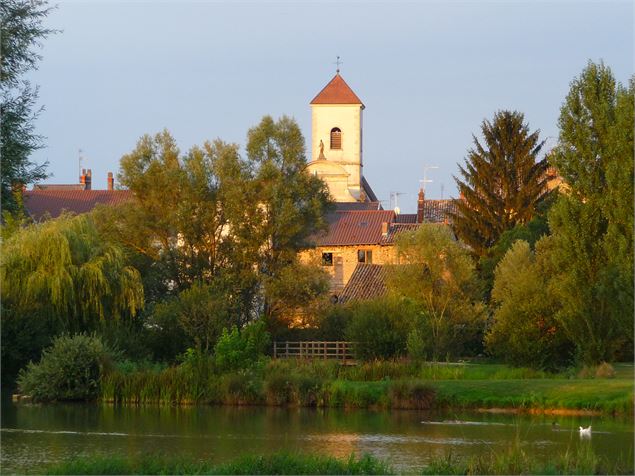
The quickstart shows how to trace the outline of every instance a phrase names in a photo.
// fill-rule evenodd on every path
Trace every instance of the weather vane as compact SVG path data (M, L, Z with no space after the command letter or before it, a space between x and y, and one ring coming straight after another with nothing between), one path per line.
M336 69L336 73L339 73L340 71L340 65L344 63L341 61L340 60L340 56L337 56L336 62L332 63L335 64L336 64L337 68Z

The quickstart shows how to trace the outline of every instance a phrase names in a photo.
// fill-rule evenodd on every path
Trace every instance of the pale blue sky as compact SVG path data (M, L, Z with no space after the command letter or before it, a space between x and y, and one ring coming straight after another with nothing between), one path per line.
M310 100L334 75L336 54L342 56L341 74L364 103L364 173L380 199L388 201L391 190L406 193L399 200L403 211L413 211L424 164L440 167L428 172L427 198L440 198L442 186L446 198L457 193L452 177L471 144L471 133L478 133L481 121L500 109L521 110L532 129L541 129L543 137L556 137L558 112L573 77L579 74L588 60L604 60L622 83L633 73L633 2L353 2L274 3L170 2L61 2L48 19L48 25L64 31L45 41L40 69L31 76L40 86L40 101L46 108L37 124L38 132L46 136L47 147L34 155L34 161L50 161L51 183L75 183L78 179L78 148L84 150L84 167L93 169L94 188L105 188L107 170L117 171L121 155L131 150L140 136L169 128L182 150L216 137L244 145L246 132L266 114L293 116L300 124L310 150Z

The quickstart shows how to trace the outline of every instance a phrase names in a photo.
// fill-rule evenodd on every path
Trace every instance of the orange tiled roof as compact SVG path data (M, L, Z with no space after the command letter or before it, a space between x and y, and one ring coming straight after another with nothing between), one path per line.
M386 294L385 273L385 269L382 265L358 263L354 271L339 297L339 302L343 303L353 300L361 300L377 298Z
M24 205L29 215L36 221L46 217L55 218L62 214L65 211L80 214L89 212L98 204L105 204L116 205L127 201L132 198L132 192L127 190L75 190L46 189L42 190L33 190L24 192Z
M311 102L310 104L358 104L364 107L362 102L338 73L316 96Z
M337 211L328 215L327 220L329 224L329 228L327 232L318 235L313 238L317 246L346 246L380 244L382 240L382 223L391 223L394 219L395 213L390 210L350 210L346 211Z

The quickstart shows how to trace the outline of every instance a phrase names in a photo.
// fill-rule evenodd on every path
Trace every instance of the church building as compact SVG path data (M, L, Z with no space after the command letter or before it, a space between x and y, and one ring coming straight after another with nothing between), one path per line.
M303 262L320 263L331 276L331 293L334 301L375 298L385 292L383 265L399 264L395 246L395 238L401 232L414 230L424 222L447 223L447 215L453 208L453 200L425 200L423 189L419 191L417 214L401 214L396 210L384 210L363 173L363 120L364 104L338 72L310 103L312 115L311 140L311 159L306 168L307 172L320 177L327 185L335 205L335 211L328 215L329 230L314 237L315 247L304 251L300 255Z

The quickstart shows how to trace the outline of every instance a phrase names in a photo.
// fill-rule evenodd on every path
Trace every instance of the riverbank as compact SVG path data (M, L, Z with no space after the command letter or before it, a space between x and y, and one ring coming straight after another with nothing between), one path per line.
M185 373L177 367L157 372L113 372L102 379L101 397L104 402L120 404L156 404L185 405L200 404L255 405L396 409L477 409L495 411L533 412L580 414L633 414L633 389L632 366L621 366L616 377L591 379L573 378L562 375L531 374L528 369L497 369L492 373L486 364L474 367L440 366L435 368L430 366L415 367L409 364L381 363L341 370L326 363L309 364L284 362L270 364L265 368L218 376L214 375ZM521 372L527 374L527 378L511 378Z
M354 454L342 459L322 455L308 454L279 453L265 456L246 456L229 463L217 465L193 460L169 458L155 455L128 459L120 458L86 457L44 468L44 474L57 475L84 475L165 474L181 475L186 474L288 475L299 474L306 475L363 474L370 475L397 474L388 462L369 455L358 457ZM433 459L430 464L412 473L427 475L467 475L490 474L494 475L541 474L633 474L633 466L623 466L596 456L589 445L554 457L544 458L531 457L516 444L496 455L492 452L466 459L457 458L449 454Z

